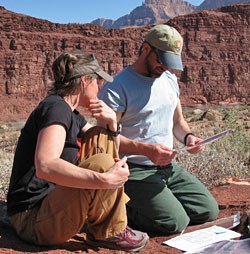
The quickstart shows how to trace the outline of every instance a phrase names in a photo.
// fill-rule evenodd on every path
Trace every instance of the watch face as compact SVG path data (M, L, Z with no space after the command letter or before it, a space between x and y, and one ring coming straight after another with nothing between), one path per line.
M120 124L118 124L117 129L117 133L118 131L120 135L122 129L122 125Z

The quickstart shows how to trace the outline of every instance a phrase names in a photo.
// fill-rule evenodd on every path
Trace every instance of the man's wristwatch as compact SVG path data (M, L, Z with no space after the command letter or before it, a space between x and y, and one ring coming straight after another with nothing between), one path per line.
M121 124L118 123L117 126L117 130L115 131L110 130L108 124L107 127L107 131L108 135L115 137L117 137L121 132Z

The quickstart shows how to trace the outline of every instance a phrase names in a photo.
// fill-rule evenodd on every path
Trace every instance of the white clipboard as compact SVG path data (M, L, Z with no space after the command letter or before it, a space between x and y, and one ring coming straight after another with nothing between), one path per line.
M232 132L232 129L228 129L228 130L223 131L219 133L209 137L203 140L195 145L191 146L185 146L181 148L174 149L174 151L176 151L178 153L183 151L187 151L196 147L201 146L212 143L213 142L227 135Z

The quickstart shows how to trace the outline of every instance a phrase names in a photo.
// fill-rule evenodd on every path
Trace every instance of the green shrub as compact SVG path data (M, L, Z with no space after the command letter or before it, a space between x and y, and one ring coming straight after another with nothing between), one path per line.
M210 127L207 127L205 132L203 128L195 128L195 125L200 122L192 123L197 135L204 138L227 129L232 129L232 133L208 145L206 145L205 150L200 153L193 155L187 152L177 155L176 161L186 169L194 174L209 188L226 182L228 177L246 178L250 178L249 162L250 164L250 134L249 130L242 120L242 116L238 107L232 107L228 108L216 109L221 111L224 116L220 127L214 127L214 121L209 122ZM249 113L249 107L243 111ZM206 121L206 126L208 126L208 122Z

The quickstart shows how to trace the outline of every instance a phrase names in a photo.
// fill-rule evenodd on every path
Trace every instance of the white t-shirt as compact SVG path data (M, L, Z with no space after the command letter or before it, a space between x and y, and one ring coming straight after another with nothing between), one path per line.
M122 125L122 135L131 139L151 143L163 144L170 148L173 148L173 115L179 99L179 88L176 76L168 71L165 72L158 78L145 77L132 70L132 67L127 67L115 77L113 82L105 84L98 96L101 99L115 111L124 113L120 122ZM128 161L134 163L142 165L154 165L146 156L121 154L121 156L127 155Z

